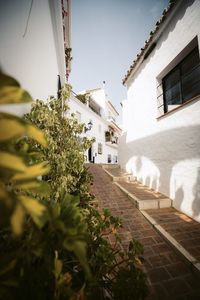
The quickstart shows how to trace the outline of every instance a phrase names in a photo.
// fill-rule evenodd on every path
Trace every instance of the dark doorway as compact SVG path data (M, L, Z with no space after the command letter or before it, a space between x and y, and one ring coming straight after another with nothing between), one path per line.
M92 162L92 148L90 147L88 151L88 161L91 162Z

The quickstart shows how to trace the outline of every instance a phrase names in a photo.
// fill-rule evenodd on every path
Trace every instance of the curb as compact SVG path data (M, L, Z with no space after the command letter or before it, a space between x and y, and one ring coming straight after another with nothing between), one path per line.
M200 276L200 262L194 257L179 243L160 225L145 211L144 210L140 210L140 211L142 214L152 225L164 238L176 251L177 253L182 255L182 256L185 260L191 267L198 276Z
M118 183L115 176L114 176L104 168L103 168L106 173L113 179L113 183L119 187L127 196L135 206L149 222L157 231L166 241L169 244L175 249L175 251L183 257L185 261L198 276L200 277L200 262L193 256L179 243L159 224L143 209L139 209L140 204L142 201L135 196L129 192ZM156 208L161 208L158 200L158 207Z

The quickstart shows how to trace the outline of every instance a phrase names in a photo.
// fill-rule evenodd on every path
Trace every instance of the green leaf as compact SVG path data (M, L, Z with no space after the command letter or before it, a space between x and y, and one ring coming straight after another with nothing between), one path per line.
M16 206L16 207L12 215L10 220L13 233L16 235L20 235L21 234L23 230L24 216L25 214L24 209L20 203L19 202Z
M11 261L5 266L2 268L1 266L0 273L0 277L1 277L10 271L15 267L16 263L16 259L14 259Z
M58 260L58 251L55 251L54 267L54 273L57 280L61 274L62 270L62 262L59 258Z
M52 209L52 213L54 218L58 218L60 216L61 208L60 204L58 203L53 203Z
M32 99L28 92L27 92L21 88L20 87L19 83L16 80L9 76L0 72L0 104L4 104L17 103L31 102L33 100Z
M2 87L0 90L0 104L7 104L22 103L31 102L32 100L32 99L29 93L24 90L23 89L18 87L6 86L7 87Z
M42 145L43 147L47 147L47 143L44 133L39 129L33 125L28 125L26 129L28 136L32 138Z
M26 170L26 166L22 158L13 154L8 153L6 152L0 151L0 167L1 167L22 172Z
M0 199L3 199L8 198L8 194L4 183L0 181Z
M42 130L39 129L35 126L27 122L16 116L14 116L10 114L4 113L0 113L0 129L1 127L0 136L0 141L4 141L21 135L27 135L31 138L32 138L42 145L43 147L47 147L47 142L44 134Z
M20 87L20 86L19 82L15 79L5 74L0 71L0 88L1 88L5 86L11 86Z
M19 198L18 199L27 212L29 213L35 223L38 227L42 227L46 221L46 219L44 218L42 218L46 210L46 207L39 202L35 199L31 197L21 195L17 197Z
M48 196L49 195L51 190L49 184L47 182L41 181L31 181L29 182L24 182L17 184L16 183L16 188L23 189L23 190L27 190L44 195Z
M15 137L23 134L25 130L24 125L23 127L22 123L15 119L11 120L12 119L3 118L5 119L0 119L0 129L1 127L0 136L0 141L4 141Z
M77 240L72 240L68 241L66 239L64 245L69 251L73 251L79 260L82 266L85 270L87 274L87 276L90 276L90 270L87 261L87 245L85 241L83 240L75 239Z
M46 162L41 162L43 163L36 164L32 166L26 168L23 173L17 174L16 174L11 178L14 180L20 180L33 178L35 177L44 175L48 173L50 169L50 166L46 164L48 163Z

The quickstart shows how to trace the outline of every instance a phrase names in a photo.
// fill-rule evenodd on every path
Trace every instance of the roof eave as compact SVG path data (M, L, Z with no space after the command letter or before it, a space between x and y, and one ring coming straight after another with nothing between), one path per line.
M145 41L145 44L133 62L122 81L122 84L125 86L129 85L128 84L129 79L131 79L138 69L144 60L144 57L152 45L153 43L157 42L161 35L163 31L166 27L175 13L177 9L182 2L182 0L176 0L178 1L173 1L169 4L167 9L164 10L162 16L159 21L157 21L155 30L150 32L150 36L148 40Z

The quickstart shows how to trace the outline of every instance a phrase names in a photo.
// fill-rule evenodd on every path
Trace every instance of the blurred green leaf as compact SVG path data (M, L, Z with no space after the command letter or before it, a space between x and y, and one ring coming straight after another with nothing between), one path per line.
M0 104L9 104L20 103L31 102L32 100L32 99L29 93L22 89L18 87L6 86L7 87L2 87L0 90Z
M12 215L10 220L12 229L14 234L16 235L20 235L21 234L23 230L23 226L25 213L24 209L20 203L17 203L16 207Z
M48 183L41 181L28 181L24 182L23 182L16 184L16 188L23 189L23 190L27 190L44 195L48 196L50 194L51 188L50 190L50 185Z
M8 74L5 74L0 71L0 88L1 88L5 86L9 86L20 87L20 85L18 81L12 77L7 75Z
M59 276L61 275L62 269L62 262L59 258L58 260L58 251L55 251L54 267L54 273L57 280L58 280Z
M1 127L0 136L0 141L4 141L12 138L23 134L25 130L25 129L21 122L19 122L15 119L11 120L11 119L2 118L1 120L0 118L0 129Z
M46 220L47 219L42 218L45 211L46 211L46 207L36 200L36 199L26 196L19 195L18 198L20 202L25 209L30 215L35 223L38 227L42 227L44 224Z
M22 103L27 102L31 102L32 100L32 98L29 93L22 89L17 81L11 77L7 75L0 72L0 104Z
M2 267L1 265L0 273L0 277L1 277L3 276L14 268L16 264L16 259L11 260L8 264L6 264L7 265ZM5 264L5 262L3 263Z
M27 133L29 137L33 138L35 140L39 143L44 147L47 147L47 142L43 132L35 126L33 125L27 125L26 130Z
M22 158L18 156L7 152L1 151L0 152L0 167L1 167L13 170L20 172L22 172L26 170L26 166Z
M35 177L44 175L48 173L50 169L50 166L46 163L48 162L41 162L43 163L36 164L32 166L26 168L23 173L16 174L11 178L14 180L20 180L33 178Z

